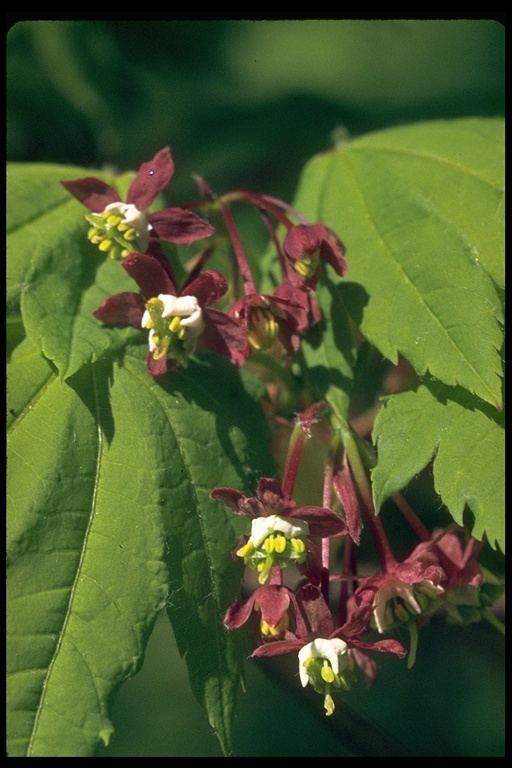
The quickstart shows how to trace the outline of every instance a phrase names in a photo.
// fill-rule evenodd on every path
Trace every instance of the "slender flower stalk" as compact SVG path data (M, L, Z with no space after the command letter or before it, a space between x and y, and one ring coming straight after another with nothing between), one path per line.
M256 293L256 291L251 272L247 259L243 245L228 205L222 202L221 207L222 215L232 242L233 247L236 257L239 270L244 282L244 289L246 294L251 294Z

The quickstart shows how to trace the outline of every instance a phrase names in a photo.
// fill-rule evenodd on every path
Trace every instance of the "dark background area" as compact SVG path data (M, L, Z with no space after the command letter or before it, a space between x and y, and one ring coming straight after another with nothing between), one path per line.
M292 200L301 170L313 154L330 149L341 136L352 137L391 126L433 119L504 115L504 25L494 19L337 20L149 20L17 21L7 33L7 161L69 164L91 169L133 170L169 144L177 167L166 197L173 206L198 196L192 174L201 174L216 193L243 187ZM355 687L341 701L386 730L416 756L504 756L504 640L489 625L449 626L437 619L422 630L416 666L410 671L395 659L382 658L377 686L370 691ZM221 756L218 744L204 714L189 691L184 662L178 657L169 623L162 616L151 639L142 671L122 688L111 711L116 731L110 746L99 750L97 756ZM282 678L276 665L249 660L247 692L241 695L235 729L235 756L351 755L323 714L321 697L316 696L310 707L298 681L295 659L282 661L290 676ZM415 491L428 515L428 505L421 484Z

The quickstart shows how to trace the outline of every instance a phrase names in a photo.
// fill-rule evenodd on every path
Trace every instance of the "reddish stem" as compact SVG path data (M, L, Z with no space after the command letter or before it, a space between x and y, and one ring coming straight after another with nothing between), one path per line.
M222 215L228 231L233 247L241 274L244 281L244 288L246 295L256 293L255 287L250 269L242 243L229 208L225 203L221 204Z

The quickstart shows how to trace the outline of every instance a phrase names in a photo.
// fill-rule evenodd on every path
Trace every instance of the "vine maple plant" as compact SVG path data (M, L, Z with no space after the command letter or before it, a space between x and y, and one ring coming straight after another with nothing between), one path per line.
M469 119L404 126L366 135L311 159L304 169L293 205L256 190L215 191L197 176L198 199L166 208L175 169L170 147L163 148L132 174L119 175L41 164L10 164L8 174L8 750L11 756L88 756L114 732L108 711L113 694L140 666L157 614L166 610L196 698L204 708L225 754L231 754L235 705L247 657L296 655L296 697L309 685L319 694L318 707L330 718L351 686L374 684L383 653L414 664L423 626L435 613L465 625L485 619L503 631L493 606L504 590L499 578L482 564L482 553L492 551L495 563L504 554L503 279L503 121L495 119ZM406 487L429 464L444 520L434 525L407 499ZM261 254L237 216L244 206L268 235L269 247ZM388 530L380 511L385 502L411 529L406 545ZM374 560L359 555L364 535L372 542ZM367 362L380 357L379 376Z

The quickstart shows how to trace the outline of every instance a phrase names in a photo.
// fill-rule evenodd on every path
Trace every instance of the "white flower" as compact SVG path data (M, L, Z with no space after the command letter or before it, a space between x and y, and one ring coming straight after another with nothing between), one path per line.
M149 233L152 228L148 222L145 214L137 209L136 205L120 202L113 202L106 206L105 211L120 216L125 224L135 229L139 248L143 253L147 250L149 239Z
M203 313L196 296L188 296L178 297L170 295L161 294L157 297L164 307L161 313L161 318L176 317L180 318L180 326L189 329L191 337L197 337L203 332L204 327ZM150 312L146 309L141 320L141 326L146 329L151 320ZM150 348L151 346L151 332L150 334Z
M288 519L275 515L271 515L266 517L258 517L252 521L250 541L256 550L271 533L278 532L284 535L286 539L305 537L309 534L309 527L306 522L298 519L292 522Z
M301 682L303 687L307 685L309 681L307 670L305 663L308 659L321 658L325 658L330 664L334 673L337 675L348 665L347 650L347 644L339 638L327 639L319 638L304 646L299 652L299 673Z

